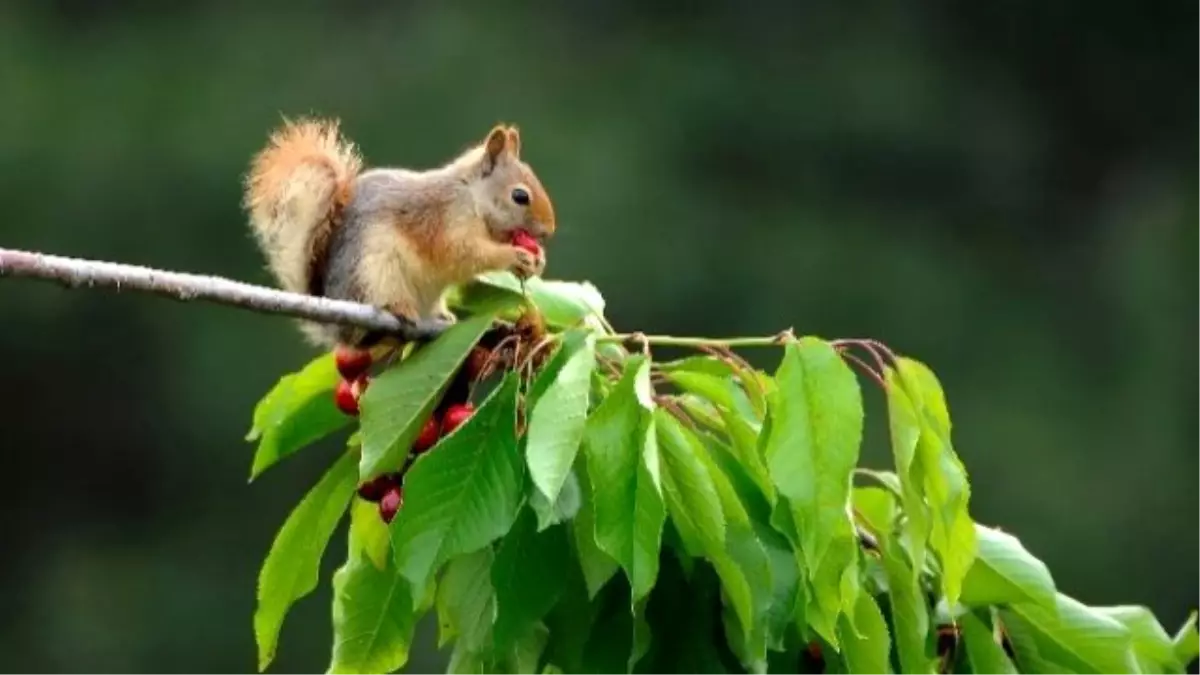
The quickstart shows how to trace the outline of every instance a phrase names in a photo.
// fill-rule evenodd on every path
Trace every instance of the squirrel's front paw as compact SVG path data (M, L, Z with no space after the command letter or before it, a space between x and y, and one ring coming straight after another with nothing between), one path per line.
M514 247L514 251L515 261L510 270L519 277L524 278L535 276L539 276L544 270L546 262L544 255L534 254L527 250Z

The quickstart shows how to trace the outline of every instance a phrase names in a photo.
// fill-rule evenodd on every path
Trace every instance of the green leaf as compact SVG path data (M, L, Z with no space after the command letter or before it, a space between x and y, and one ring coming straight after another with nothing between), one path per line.
M856 470L857 474L866 476L875 481L881 487L893 494L897 499L902 499L902 489L899 477L896 473L889 471L867 469L859 466Z
M776 581L787 583L787 578L773 574L773 561L751 528L740 523L730 523L724 554L716 557L712 562L727 596L727 603L732 609L743 632L745 653L751 660L764 659L768 637L767 614L773 599Z
M887 625L875 600L868 592L858 593L853 609L853 617L842 616L838 622L838 631L842 648L842 654L849 673L892 673L889 661L890 639Z
M352 556L334 575L333 627L334 641L329 673L384 673L396 670L406 664L418 615L414 608L413 595L410 585L398 574L390 558L382 571L364 556Z
M390 533L387 525L381 518L378 505L361 499L354 499L351 504L350 555L364 554L378 569L384 569L390 556Z
M810 610L814 602L814 598L803 554L799 547L800 536L797 530L790 504L783 497L776 505L769 517L769 528L765 527L779 541L777 545L791 554L797 577L796 588L791 613L794 623L802 639L807 640L814 639L812 632L816 632L828 640L832 638L831 644L837 645L836 617L825 617L817 606ZM833 581L833 591L840 593L840 580Z
M730 387L727 391L736 397L736 409L753 419L761 419L765 413L766 396L769 391L769 378L759 371L749 369L712 356L693 355L682 359L658 364L660 369L670 377L672 373L696 373L730 381L739 380L742 388ZM695 393L702 393L696 389L679 383L686 389ZM701 388L705 387L705 383L698 383ZM724 397L723 393L717 396Z
M284 376L255 407L251 429L245 440L258 442L251 470L252 481L277 462L349 424L350 419L336 408L332 395L338 379L332 353L327 353L313 360L299 371Z
M912 359L903 358L896 360L901 376L900 380L918 413L921 429L916 448L920 466L924 474L924 491L932 511L930 545L938 554L941 561L942 585L948 604L953 605L959 601L963 579L974 562L977 550L976 532L968 511L970 489L965 468L952 447L950 419L944 393L935 375L926 365Z
M510 272L502 271L480 275L477 279L481 283L519 293L527 294L541 313L548 325L556 327L574 327L591 315L603 315L605 308L605 301L596 287L588 282L573 282L554 280L545 280L539 277L529 278L523 282Z
M668 379L685 391L702 397L722 409L740 414L750 419L756 419L756 414L744 390L739 387L731 375L723 377L699 372L690 372L686 370L678 370L665 373Z
M768 647L776 651L784 651L788 643L790 635L794 633L795 609L800 597L801 572L795 553L784 539L772 530L764 526L756 529L760 543L766 553L769 564L769 577L772 583L771 594L765 608L764 636ZM756 586L765 586L761 580Z
M1132 637L1131 631L1120 622L1059 592L1055 608L1049 608L1033 603L1016 604L1000 611L1001 619L1008 630L1018 654L1017 664L1022 671L1132 673L1138 670L1130 649Z
M609 581L619 568L617 561L598 547L595 534L595 500L592 493L591 482L585 472L579 481L581 490L581 506L575 518L570 524L574 536L575 550L585 582L589 599L595 598L603 586Z
M770 506L777 500L776 491L760 449L761 426L732 411L720 410L719 415L731 442L730 449Z
M732 375L721 377L698 371L692 372L686 368L667 373L667 378L685 392L695 396L713 406L713 410L708 411L710 416L718 417L725 433L730 438L731 448L768 501L775 503L775 489L758 448L758 433L761 429L760 415L746 394L732 379ZM709 416L707 423L715 426L716 420ZM732 372L731 366L721 364Z
M1148 608L1141 606L1113 606L1093 608L1098 612L1117 620L1127 627L1131 633L1133 651L1142 672L1182 673L1186 666L1176 656L1172 639L1158 620Z
M768 641L778 641L791 619L797 581L797 567L790 549L781 552L785 559L784 567L776 572L775 563L757 533L730 479L694 432L681 424L669 414L659 413L660 446L664 449L664 466L668 467L668 454L682 465L696 463L685 470L664 470L664 484L668 485L667 473L694 474L703 485L704 502L712 502L712 506L702 503L692 506L671 496L674 489L667 487L667 502L677 529L684 540L693 539L699 555L709 558L725 592L725 602L732 610L739 634L729 636L734 650L750 659L765 659ZM720 515L722 537L705 536L701 524Z
M645 612L648 601L648 597L644 597L638 601L634 602L631 608L633 619L633 636L631 652L627 664L628 671L633 672L635 665L644 658L650 649L653 637L651 627L645 616Z
M673 373L699 373L722 378L733 377L736 373L735 369L727 362L712 356L704 355L692 355L676 360L656 363L660 370L669 375Z
M742 651L752 659L763 654L768 641L774 639L780 629L781 613L790 617L798 568L794 560L782 563L785 567L777 570L779 559L770 543L779 538L768 527L760 531L743 502L735 481L716 460L721 450L708 451L703 441L692 431L676 424L683 437L692 447L693 452L703 463L712 481L726 526L724 553L711 555L711 559L742 632ZM791 558L791 549L786 542L776 543L773 548L783 548L784 556ZM734 462L729 468L737 472L739 466ZM742 480L747 486L750 482L743 476ZM775 603L783 603L787 607L777 607Z
M815 592L809 610L809 623L836 647L838 638L833 629L840 613L854 610L857 590L857 540L848 511L850 505L852 473L859 456L863 419L861 394L856 377L830 344L815 338L807 337L788 344L775 377L778 388L771 397L769 426L766 430L765 454L772 479L791 509L806 570Z
M647 594L653 586L658 569L658 559L665 514L660 485L658 448L649 390L649 363L644 356L638 355L628 359L623 377L611 394L599 405L589 420L585 440L588 474L591 480L595 509L595 539L600 549L612 556L626 572L632 587L632 599L635 603Z
M706 461L715 480L719 471L732 490L731 494L738 505L738 509L755 521L768 522L772 511L772 505L738 459L735 451L725 442L708 433L693 433L693 437L697 438L708 452ZM728 510L723 505L723 511ZM775 491L772 484L771 491Z
M891 533L896 515L896 503L892 494L884 489L876 487L855 487L852 491L852 505L857 514L865 520L866 524L873 533Z
M314 590L318 582L320 562L331 536L347 507L356 487L355 457L348 453L343 455L310 491L288 517L275 539L260 571L254 625L258 651L259 670L265 670L272 660L276 651L280 629L291 605Z
M507 649L544 617L557 601L567 581L567 567L570 562L569 542L564 527L553 527L539 534L534 513L529 509L523 509L512 529L499 545L491 573L493 586L496 590L497 616L494 628L494 645L497 650Z
M759 451L760 416L745 392L731 379L735 370L720 360L692 357L675 363L675 370L668 372L668 378L685 391L684 407L704 424L727 435L730 441L730 449L769 502L774 503L775 491L762 456Z
M665 411L658 411L656 420L663 457L663 477L669 511L682 539L696 548L695 555L703 555L711 562L718 575L736 619L740 634L739 643L748 660L765 659L767 633L766 616L773 597L771 560L755 533L748 515L728 477L718 467L698 437ZM693 493L692 498L683 498L685 492Z
M408 358L374 378L361 399L362 457L360 463L360 478L367 481L380 474L398 469L408 454L424 423L432 413L452 377L481 336L491 328L494 316L513 300L506 299L492 304L486 309L457 323L435 340L420 347Z
M494 672L499 672L497 665L483 652L467 650L460 645L456 643L451 653L446 669L447 675L482 675Z
M489 643L496 614L495 592L490 578L494 555L489 547L449 560L437 589L436 602L439 628L438 647L442 649L451 639L455 640L456 649L468 653L477 653Z
M567 673L582 673L582 661L585 647L592 633L592 623L599 604L590 602L591 597L580 566L572 560L566 567L566 580L561 597L544 619L550 630L551 639L547 647L546 660ZM612 562L612 570L617 566Z
M722 640L714 639L719 629L719 590L715 576L706 566L699 566L690 574L684 571L675 556L666 556L663 561L659 579L645 609L645 619L654 630L653 639L644 658L638 661L637 673L724 673L729 671L724 662L731 656Z
M725 544L725 520L713 480L701 458L706 451L688 441L681 423L666 411L658 408L655 413L658 442L661 453L662 481L666 499L667 510L691 556L715 556L723 552Z
M987 625L972 612L966 612L960 618L960 627L968 659L973 673L1006 674L1015 675L1018 671Z
M926 650L930 621L928 605L918 580L914 575L901 547L896 539L888 538L888 543L882 545L881 557L889 588L889 606L893 628L893 637L902 671L906 673L934 673L935 663Z
M606 586L594 601L595 611L590 638L584 647L581 665L577 673L628 673L628 660L634 649L634 623L629 586L622 577Z
M889 369L885 374L888 385L886 389L889 419L889 429L894 460L899 480L905 515L905 527L908 540L908 547L913 560L913 574L917 575L924 566L926 549L930 533L928 508L925 502L924 473L916 455L916 448L921 432L920 422L911 400L898 383L895 372Z
M934 673L935 662L927 652L927 640L930 622L928 605L919 583L919 576L915 574L900 540L893 533L893 524L896 514L896 500L892 492L878 487L860 487L853 490L853 501L856 511L863 516L877 538L880 562L886 579L890 601L888 605L892 621L892 635L902 673Z
M711 431L722 434L727 435L724 423L721 419L719 409L705 398L686 392L676 397L676 400L687 413Z
M391 525L393 549L398 568L414 587L423 588L439 566L453 557L480 549L509 532L523 496L524 466L514 434L516 422L516 400L519 376L510 372L474 415L437 446L413 464L405 478L405 505Z
M838 538L829 548L826 558L815 572L809 571L810 584L804 611L808 625L836 649L840 649L840 632L837 628L839 616L844 616L850 621L852 629L858 629L854 623L857 619L854 609L860 590L857 539ZM845 564L831 564L830 561L846 561Z
M537 671L537 667L549 641L549 630L541 622L531 625L503 655L504 671L515 673L532 673Z
M1051 608L1055 607L1055 583L1046 565L1026 550L1018 539L1004 532L976 524L975 528L978 545L978 556L963 581L961 601L966 605L977 606L1008 604L1022 602L1035 602Z
M1012 623L1004 613L1000 612L1000 617L1014 654L1013 659L1020 673L1043 674L1072 673L1081 671L1050 659L1051 648L1044 652L1040 644L1041 638L1033 627L1022 622ZM1102 672L1098 670L1092 671L1085 670L1081 672Z
M554 503L550 503L542 492L531 485L529 499L531 507L537 516L537 531L542 531L554 525L568 521L576 517L581 507L582 501L581 486L575 472L571 471L567 475L563 487Z
M793 622L801 571L794 552L778 537L753 523L749 525L731 521L727 532L725 556L713 561L724 591L724 601L727 608L732 610L736 622L742 629L740 655L746 668L757 669L766 662L768 648L781 648Z
M772 423L766 443L766 455L772 478L781 493L792 501L807 563L815 568L836 536L853 536L847 509L850 499L851 475L858 458L863 420L861 394L854 375L831 346L814 338L803 338L788 345L776 377L779 387L771 405Z
M1186 667L1200 656L1200 633L1197 629L1197 622L1198 616L1197 612L1193 610L1186 621L1173 638L1173 647L1177 660Z
M526 457L533 484L551 502L556 501L570 471L582 442L589 408L590 379L595 367L595 339L593 334L572 330L563 337L562 360L556 359L557 370L546 375L552 378L530 412L527 433Z

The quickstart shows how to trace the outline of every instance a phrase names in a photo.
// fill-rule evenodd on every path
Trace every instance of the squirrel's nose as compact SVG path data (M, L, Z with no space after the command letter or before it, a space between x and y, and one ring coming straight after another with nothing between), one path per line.
M548 199L541 199L535 201L528 215L528 220L532 221L538 237L547 237L554 234L556 227L556 220L554 211Z

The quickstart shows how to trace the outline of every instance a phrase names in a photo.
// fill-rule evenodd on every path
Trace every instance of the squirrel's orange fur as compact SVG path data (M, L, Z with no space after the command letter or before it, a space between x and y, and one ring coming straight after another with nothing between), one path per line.
M484 140L442 167L424 171L384 168L363 171L363 161L354 145L340 136L337 121L305 120L285 123L253 159L246 181L245 203L253 231L272 272L285 290L373 304L412 322L453 320L443 297L450 286L463 283L485 271L508 269L525 276L542 273L545 260L509 243L514 230L522 229L541 239L552 235L556 226L552 202L535 173L520 159L521 139L515 126L495 126ZM362 341L361 331L310 326L305 331L322 343Z

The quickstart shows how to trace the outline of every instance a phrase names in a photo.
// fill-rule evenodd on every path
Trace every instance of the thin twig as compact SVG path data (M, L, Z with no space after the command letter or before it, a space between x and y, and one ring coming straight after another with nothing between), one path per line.
M747 380L751 381L758 394L760 399L766 399L766 391L764 386L758 376L756 369L743 357L727 346L720 345L712 348L716 353L725 355L732 363L739 372L743 387L749 392L749 384Z
M881 375L873 370L870 365L852 353L845 351L841 355L860 367L863 372L870 377L882 388L886 390L887 386Z
M621 367L611 359L598 354L597 357L599 362L604 365L615 378L620 379L623 373Z
M518 337L515 334L506 336L492 349L484 363L481 367L479 373L476 378L476 382L483 381L493 373L500 366L500 362L504 359L503 350L508 347L508 343L518 341Z
M200 300L238 307L261 313L284 315L320 323L354 326L395 335L406 341L424 341L436 338L444 328L437 326L413 326L378 308L368 305L271 289L212 276L181 273L123 264L65 257L18 250L0 248L0 276L28 278L57 282L69 288L95 287L148 292L182 301Z
M899 360L899 357L885 344L879 340L871 338L864 338L863 342L882 352L886 360L894 364Z
M836 348L847 348L853 346L857 346L870 354L876 365L880 374L886 372L886 364L880 353L870 341L858 339L838 339L831 342Z
M672 397L665 395L656 395L654 399L656 403L674 417L694 431L698 430L695 422L679 405Z
M847 348L851 346L857 346L863 349L869 353L878 367L878 371L881 375L886 372L888 361L895 364L895 355L881 342L871 339L838 339L830 342L837 348ZM881 356L881 351L886 353L887 357Z
M647 336L640 331L629 334L627 341L631 342L641 342L641 351L648 361L652 360L651 355L651 343Z
M521 366L523 368L530 365L537 354L545 348L555 343L557 340L554 335L547 335L538 343L532 348L522 361Z

